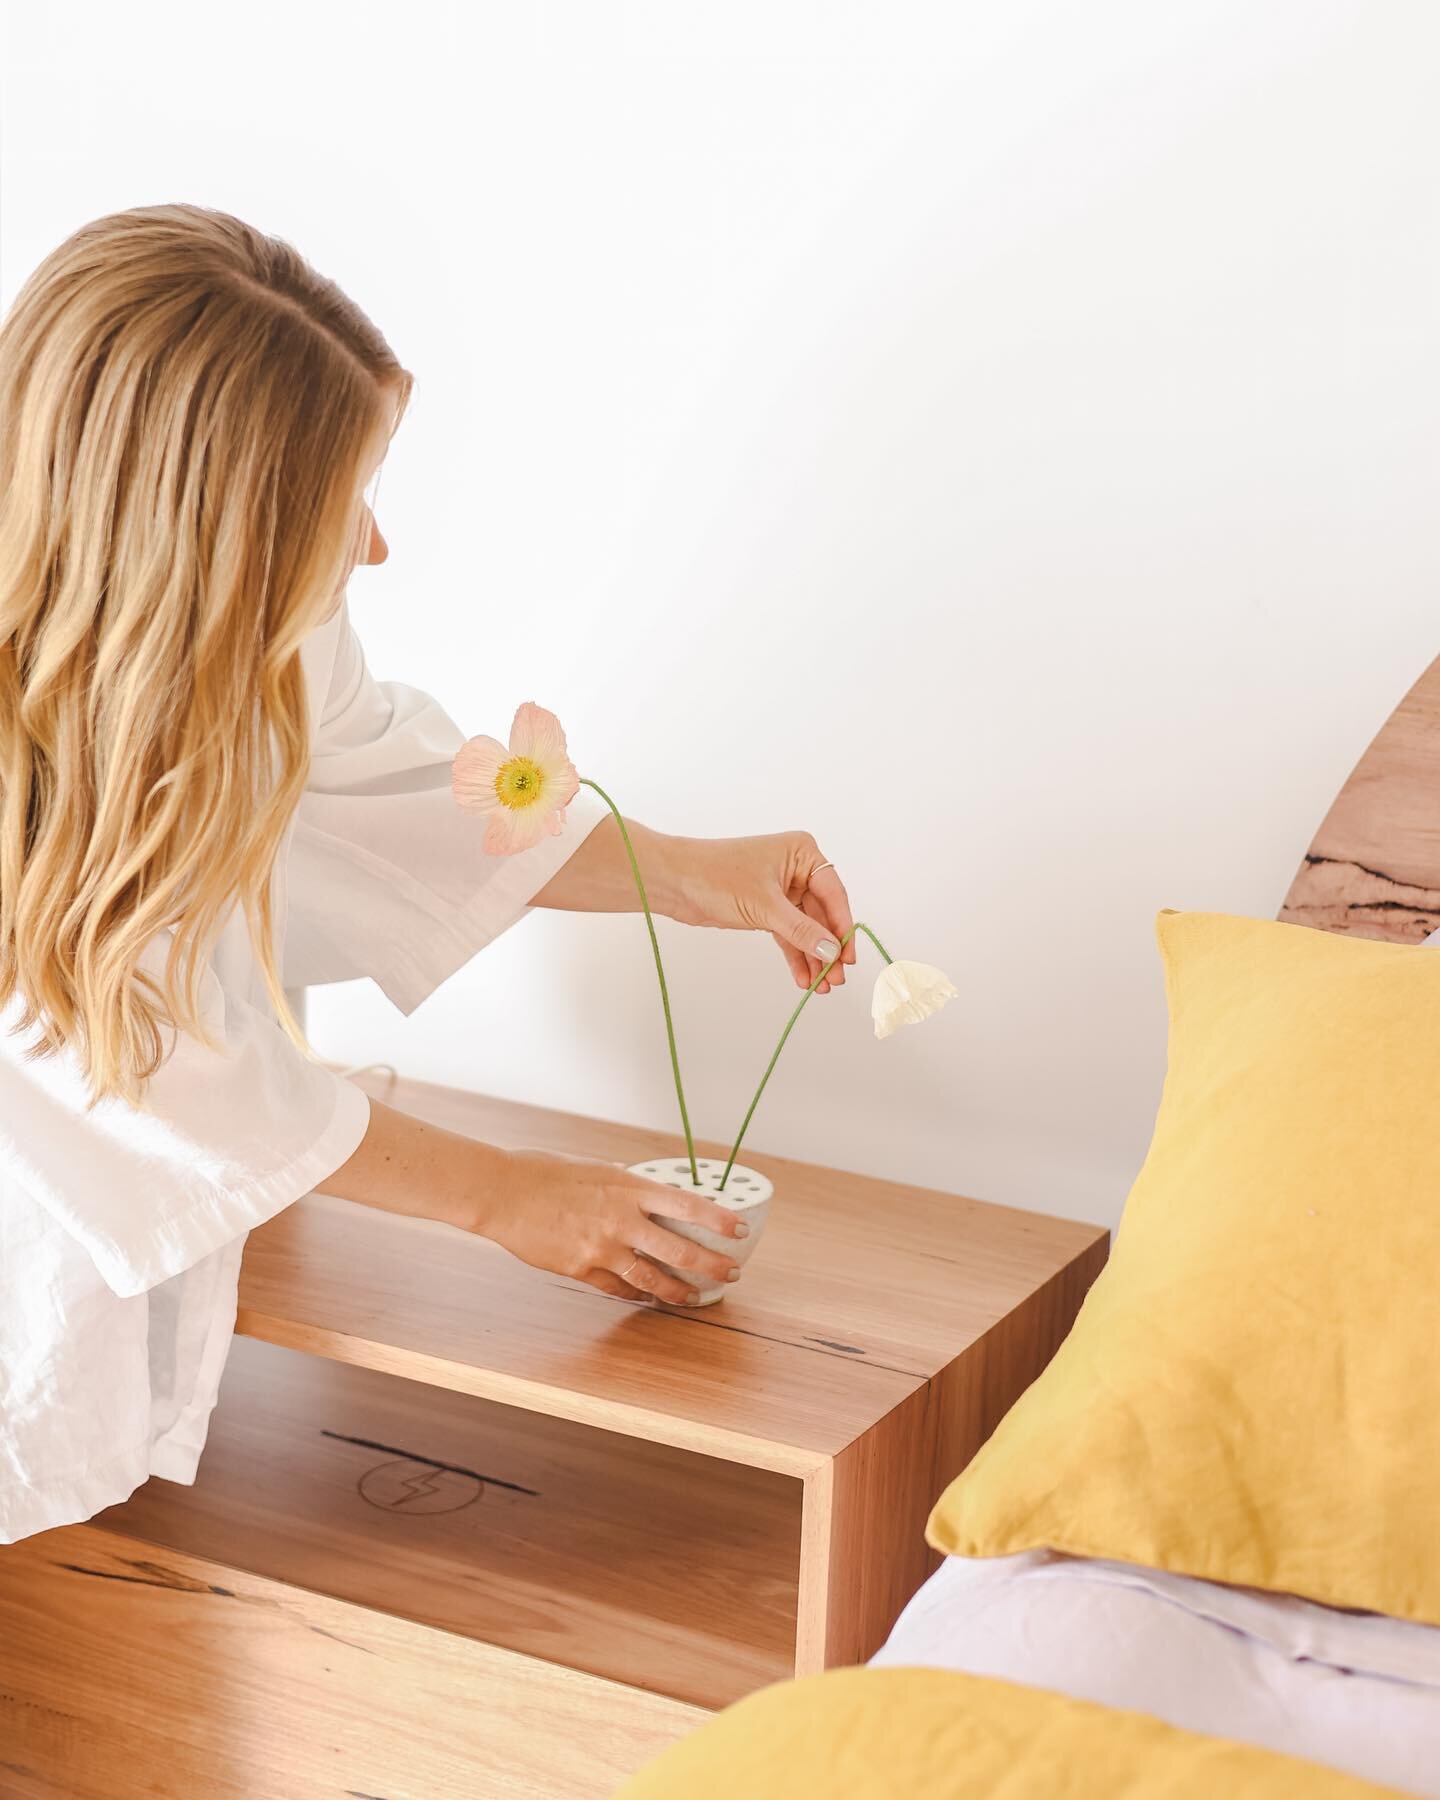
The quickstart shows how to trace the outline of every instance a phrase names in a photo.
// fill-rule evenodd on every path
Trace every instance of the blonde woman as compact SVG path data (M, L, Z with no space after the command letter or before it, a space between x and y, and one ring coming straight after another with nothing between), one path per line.
M343 599L349 570L387 555L365 496L408 401L412 379L359 308L287 245L221 213L176 204L109 215L74 233L26 281L0 331L0 1542L91 1516L154 1475L193 1482L233 1329L244 1235L312 1188L489 1236L526 1263L582 1279L617 1299L686 1302L696 1291L656 1261L722 1280L735 1266L646 1218L650 1185L606 1163L502 1149L433 1127L375 1101L312 1056L285 1002L284 988L370 975L404 1013L532 907L630 911L637 901L614 818L582 787L560 836L505 859L482 851L482 824L453 804L448 766L465 735L425 693L370 676ZM654 908L686 923L772 932L798 985L808 985L853 921L839 876L804 832L706 842L631 826ZM671 1195L683 1215L734 1235L733 1216L700 1197Z

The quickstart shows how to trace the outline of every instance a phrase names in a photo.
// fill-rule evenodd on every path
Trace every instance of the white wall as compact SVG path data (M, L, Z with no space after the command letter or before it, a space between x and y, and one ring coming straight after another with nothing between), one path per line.
M756 1120L755 1147L1069 1214L1112 1221L1145 1148L1163 1067L1164 1011L1151 920L1161 906L1272 914L1325 806L1388 709L1435 651L1440 597L1440 131L1433 102L1440 12L1425 0L1010 0L941 4L570 0L570 4L114 6L11 9L4 29L1 297L74 225L107 209L175 197L226 207L291 238L373 312L420 383L379 492L391 563L356 577L351 597L376 670L433 688L467 730L503 732L516 702L533 696L561 713L579 763L650 825L696 834L812 829L890 949L947 965L965 994L941 1019L882 1044L870 1035L864 983L808 1008ZM314 1041L330 1056L388 1059L421 1076L670 1129L674 1107L643 925L637 918L534 914L405 1021L368 983L311 994ZM696 1128L723 1138L736 1124L794 995L770 941L662 926Z

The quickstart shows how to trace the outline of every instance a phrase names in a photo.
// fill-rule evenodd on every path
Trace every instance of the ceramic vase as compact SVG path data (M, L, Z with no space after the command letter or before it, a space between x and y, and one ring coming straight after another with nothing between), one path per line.
M646 1209L650 1216L674 1232L708 1248L724 1252L742 1266L754 1252L769 1215L774 1190L771 1181L760 1172L736 1162L722 1192L718 1186L726 1168L723 1159L697 1157L696 1164L700 1179L698 1188L692 1180L690 1163L682 1157L658 1157L628 1166L630 1170L669 1188L704 1195L736 1214L749 1226L748 1236L736 1240L668 1214L662 1198ZM713 1282L695 1272L660 1264L698 1289L698 1305L720 1302L736 1283Z

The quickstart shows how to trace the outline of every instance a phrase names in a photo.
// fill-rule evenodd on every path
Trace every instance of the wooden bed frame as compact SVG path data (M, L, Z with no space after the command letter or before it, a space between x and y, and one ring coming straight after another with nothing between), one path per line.
M1358 762L1325 817L1278 914L1282 921L1375 939L1416 944L1440 925L1440 769L1435 765L1440 738L1440 661L1437 657L1405 696Z

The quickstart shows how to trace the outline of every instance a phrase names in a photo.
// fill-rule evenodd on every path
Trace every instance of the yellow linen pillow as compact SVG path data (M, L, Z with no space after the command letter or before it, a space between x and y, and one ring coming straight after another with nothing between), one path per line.
M1111 1258L1056 1357L933 1508L926 1535L943 1552L988 1557L1043 1545L1440 1624L1440 1033L1440 949L1357 940L1290 924L1166 910L1156 919L1170 1011L1169 1065L1150 1149L1126 1206Z
M875 1800L1060 1800L1311 1800L1382 1800L1396 1791L1291 1757L1183 1730L1149 1717L995 1679L926 1668L843 1668L767 1687L739 1701L663 1751L619 1789L613 1800Z

